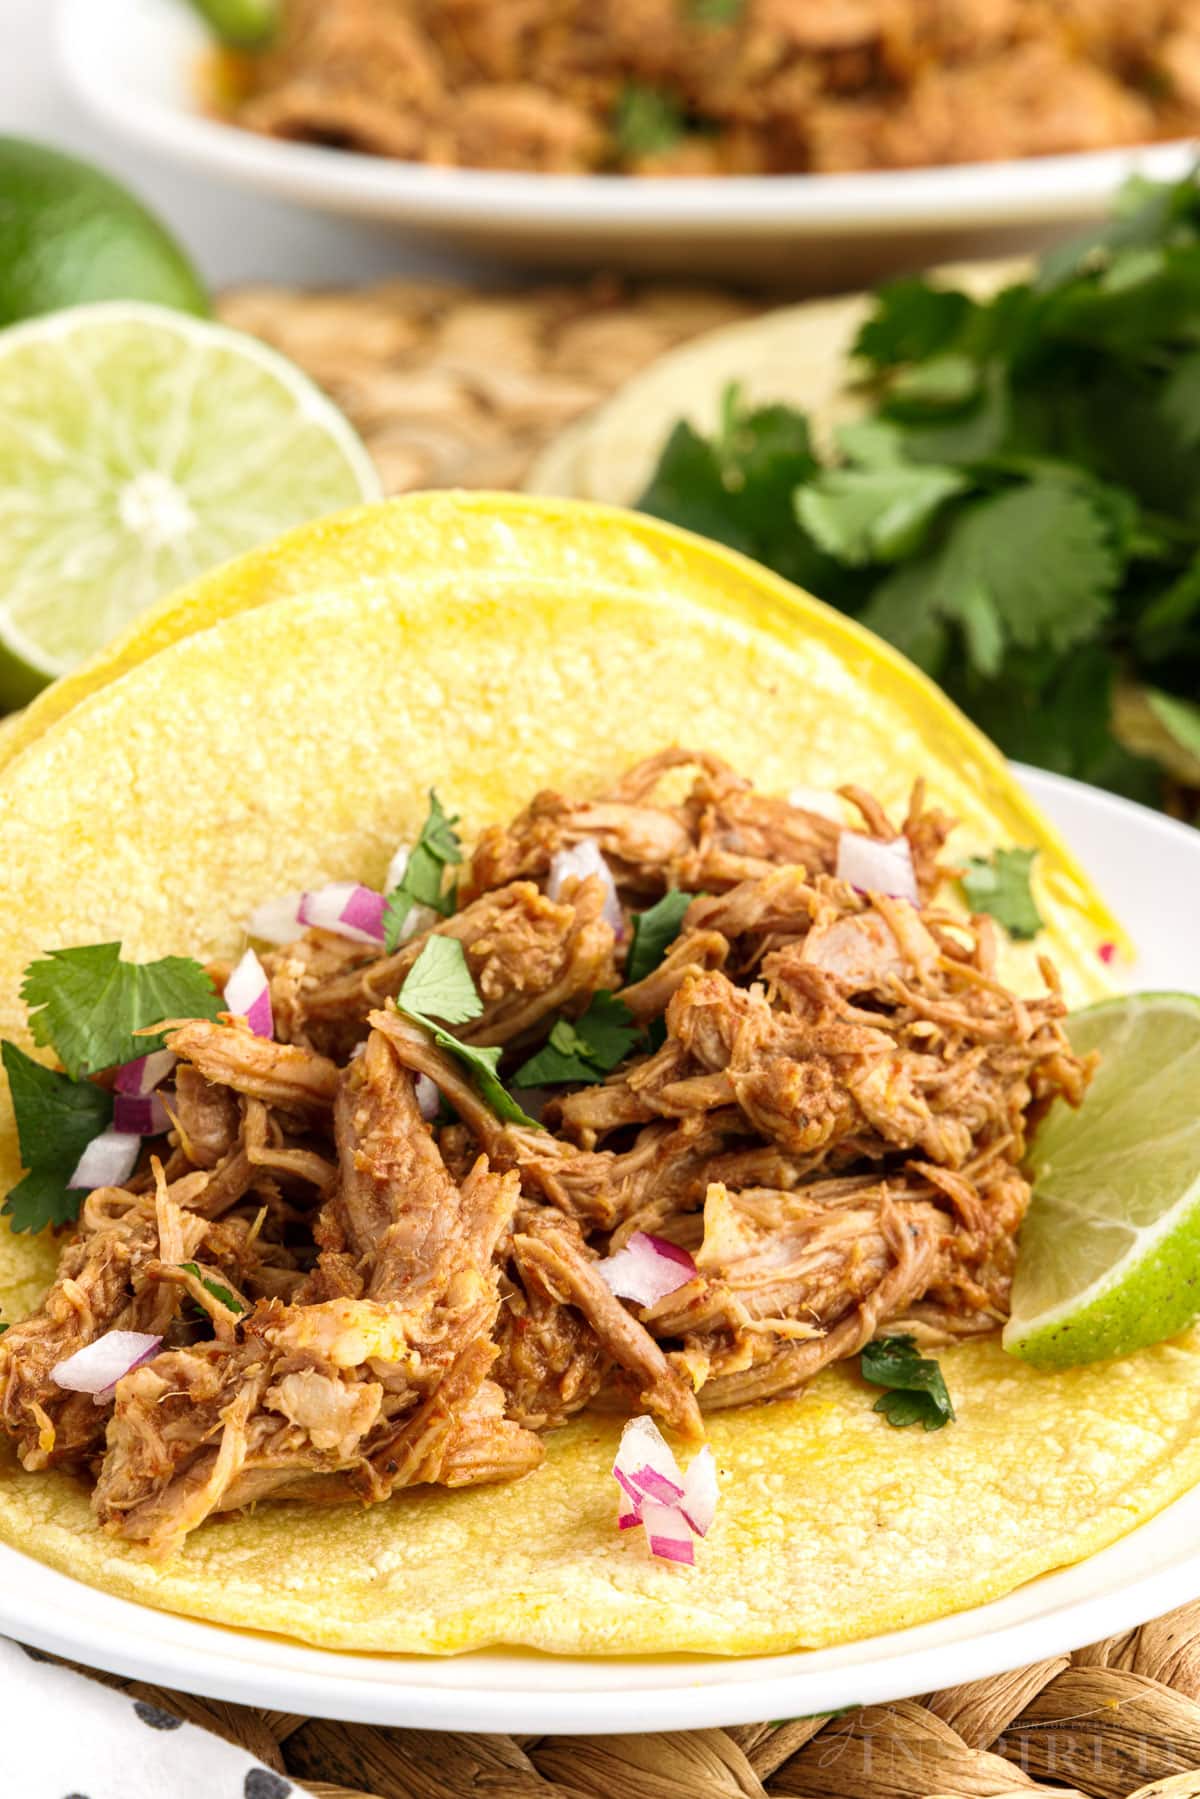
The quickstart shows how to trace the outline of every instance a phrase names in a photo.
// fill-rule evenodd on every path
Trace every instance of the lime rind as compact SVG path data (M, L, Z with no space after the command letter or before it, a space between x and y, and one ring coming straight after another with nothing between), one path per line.
M1006 1349L1038 1366L1064 1366L1122 1356L1179 1334L1200 1314L1200 1058L1200 999L1188 994L1156 993L1105 1001L1073 1016L1068 1025L1075 1049L1101 1049L1101 1065L1085 1105L1077 1114L1056 1108L1034 1142L1034 1198L1022 1233L1011 1317L1003 1335Z

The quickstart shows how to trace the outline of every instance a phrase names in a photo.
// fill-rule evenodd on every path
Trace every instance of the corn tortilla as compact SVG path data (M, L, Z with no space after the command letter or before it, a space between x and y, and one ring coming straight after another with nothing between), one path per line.
M1038 898L1072 999L1092 999L1108 985L1096 946L1117 932L1098 897L983 739L919 674L864 631L740 559L677 532L607 510L502 498L422 496L325 522L231 568L209 587L209 615L161 613L157 646L83 679L71 703L32 734L0 777L0 1033L30 1045L18 989L24 965L41 950L120 937L127 957L236 951L251 906L274 892L352 875L377 883L396 842L416 834L433 784L471 836L546 785L592 791L635 758L673 740L703 743L774 791L859 780L899 808L916 773L962 822L961 852L1015 842L1039 846ZM64 1474L30 1476L0 1461L0 1539L101 1588L166 1609L342 1648L447 1653L496 1642L602 1655L674 1650L746 1653L843 1641L962 1608L1110 1543L1200 1478L1200 1334L1114 1364L1049 1374L1012 1361L993 1341L961 1345L942 1359L959 1422L937 1434L891 1430L852 1367L829 1369L801 1399L718 1416L711 1423L723 1490L717 1521L690 1571L651 1562L640 1533L615 1531L614 1420L585 1417L549 1437L547 1464L511 1486L403 1494L368 1511L275 1504L201 1529L163 1566L96 1530L83 1488ZM0 1235L0 1306L10 1319L34 1305L57 1260L53 1242ZM19 1168L8 1103L0 1117L0 1175L9 1186ZM269 565L276 590L257 605L250 596ZM1009 968L1018 984L1033 978L1027 948Z

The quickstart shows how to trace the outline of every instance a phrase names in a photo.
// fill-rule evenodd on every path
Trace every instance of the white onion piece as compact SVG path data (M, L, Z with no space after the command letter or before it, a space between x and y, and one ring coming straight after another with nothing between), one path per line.
M612 1293L618 1297L630 1299L643 1306L651 1305L685 1285L697 1275L696 1265L689 1253L660 1237L642 1232L634 1232L624 1247L599 1264L599 1272Z
M684 1480L684 1494L679 1508L684 1518L698 1536L706 1536L715 1516L719 1495L715 1460L710 1447L705 1445L697 1454L689 1465Z
M568 879L581 880L593 875L599 878L605 890L602 916L611 926L618 941L622 938L625 928L624 916L617 893L614 877L605 859L592 838L583 838L574 848L558 851L551 859L547 888L548 897L555 901L559 898Z
M407 871L411 853L408 845L401 844L396 850L389 864L384 881L384 893L389 894L401 883Z
M882 894L907 900L915 906L920 903L909 842L902 836L887 844L850 831L843 831L838 842L836 877L862 892Z
M115 1089L118 1094L140 1097L150 1094L167 1076L173 1069L177 1061L176 1055L168 1049L162 1049L139 1058L120 1067L116 1074Z
M245 928L249 935L262 941L283 945L293 942L302 934L304 926L300 916L304 893L292 892L268 900L259 905L247 919Z
M158 1091L139 1096L117 1093L114 1097L113 1128L116 1133L143 1136L159 1135L171 1129L172 1125L163 1096Z
M102 1187L120 1187L129 1178L136 1164L141 1147L141 1136L109 1128L93 1139L84 1150L66 1186L71 1189L82 1189L90 1192Z
M822 816L840 825L844 824L845 812L843 804L837 795L827 790L802 786L791 788L786 797L790 806Z
M645 1528L651 1554L660 1559L689 1566L694 1564L695 1556L693 1537L685 1517L677 1507L648 1501L642 1507L642 1522Z
M304 926L321 928L353 940L373 945L383 943L386 902L383 894L357 883L337 882L303 893L299 911L300 921Z
M224 989L223 1000L229 1013L245 1019L251 1031L260 1038L272 1039L274 1035L273 1016L269 982L261 961L253 949L248 948L232 973Z
M114 1330L104 1334L55 1366L51 1371L51 1379L64 1390L92 1394L98 1403L103 1403L111 1396L116 1384L123 1375L150 1359L156 1354L162 1342L161 1336L138 1332Z
M421 1116L426 1122L432 1122L438 1115L441 1103L441 1096L438 1088L431 1078L420 1073L415 1080L415 1096Z

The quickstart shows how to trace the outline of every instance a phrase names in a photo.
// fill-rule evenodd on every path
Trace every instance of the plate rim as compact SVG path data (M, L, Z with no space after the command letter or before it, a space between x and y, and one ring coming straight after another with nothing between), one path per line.
M1046 1609L1002 1623L1005 1598L957 1614L965 1634L945 1641L924 1642L937 1622L829 1650L753 1657L572 1658L493 1648L445 1658L327 1651L161 1612L87 1587L8 1546L0 1546L0 1629L34 1646L107 1670L211 1697L357 1722L479 1731L601 1734L733 1724L892 1700L1000 1673L1130 1627L1200 1595L1200 1548L1176 1555L1175 1544L1198 1541L1200 1486L1097 1556L1040 1577L1017 1593L1049 1593ZM1036 800L1080 805L1113 826L1130 825L1196 855L1200 840L1192 829L1134 802L1019 763L1014 770ZM1135 1569L1110 1589L1070 1598L1071 1576L1101 1557L1132 1559ZM547 1665L568 1676L575 1665L602 1684L548 1687L536 1674ZM528 1682L506 1677L512 1667L531 1670ZM1054 1583L1067 1586L1069 1596L1056 1600Z
M549 239L565 232L610 236L698 231L706 236L771 237L784 232L852 239L866 232L895 238L916 229L1046 224L1101 215L1119 182L1134 171L1167 180L1186 171L1196 156L1191 140L1175 139L1097 151L923 169L820 175L698 177L687 180L436 168L353 152L270 140L136 91L109 77L113 57L96 53L96 46L111 42L110 19L123 28L143 18L145 31L174 34L177 59L204 42L203 27L174 0L55 0L54 33L59 66L77 98L116 133L159 152L298 200L433 225L520 227Z

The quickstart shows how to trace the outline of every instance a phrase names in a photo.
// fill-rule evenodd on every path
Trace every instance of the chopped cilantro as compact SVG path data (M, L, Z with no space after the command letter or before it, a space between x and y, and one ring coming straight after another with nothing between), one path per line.
M623 160L637 160L663 153L673 148L683 134L684 120L682 108L675 98L662 90L640 82L628 80L618 96L613 115L613 130L619 154Z
M1021 848L997 848L991 858L970 858L962 878L964 893L973 911L991 914L1014 939L1032 939L1042 930L1044 922L1039 913L1031 890L1030 875L1037 850Z
M861 1354L861 1373L867 1382L890 1389L875 1402L873 1410L882 1414L896 1429L920 1422L926 1431L938 1430L956 1417L939 1365L935 1359L919 1356L913 1337L895 1336L880 1339L868 1344Z
M640 506L746 553L874 629L918 662L1008 753L1151 803L1177 802L1200 731L1200 403L1200 174L1172 185L1133 181L1102 228L1047 254L1036 277L982 299L918 276L884 285L856 341L845 375L864 398L864 416L837 431L832 449L817 454L804 413L784 405L751 405L728 389L712 434L676 422Z
M384 917L385 947L390 954L397 948L404 923L415 905L426 906L445 917L453 913L455 902L453 889L444 890L445 868L462 863L461 841L454 827L459 823L458 815L447 816L432 788L429 794L429 811L416 843L411 852L402 879L388 895Z
M244 1313L246 1309L240 1300L230 1289L219 1282L203 1274L198 1264L194 1261L178 1264L183 1271L192 1275L207 1292L228 1310L236 1315Z
M627 1006L610 992L603 989L594 994L585 1012L575 1022L560 1018L551 1030L547 1044L519 1068L512 1080L517 1087L536 1087L566 1083L593 1084L602 1080L624 1060L641 1034Z
M36 1044L52 1047L72 1079L134 1060L163 1046L163 1037L138 1035L145 1027L176 1018L216 1018L223 1005L202 965L188 958L172 957L140 965L120 960L119 942L54 951L29 965L20 992L30 1010L30 1024Z
M679 890L671 890L653 906L634 916L632 923L632 937L626 968L626 982L632 985L642 980L659 966L671 945L679 935L685 913L696 895Z
M74 1080L33 1060L11 1042L5 1042L0 1052L9 1083L22 1164L28 1172L10 1192L3 1207L14 1231L39 1231L48 1226L61 1226L76 1219L85 1194L67 1185L84 1150L111 1123L113 1104L111 1095L91 1082Z
M502 1050L498 1047L481 1048L462 1043L433 1020L461 1023L479 1016L484 1011L459 940L445 936L430 936L408 974L395 1003L400 1011L431 1033L436 1044L449 1052L467 1069L483 1099L502 1121L537 1127L537 1121L529 1117L505 1089L497 1073Z
M736 23L740 19L743 9L743 0L687 0L689 17L696 23L711 26L719 26Z

